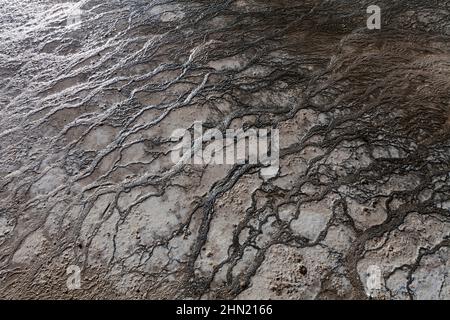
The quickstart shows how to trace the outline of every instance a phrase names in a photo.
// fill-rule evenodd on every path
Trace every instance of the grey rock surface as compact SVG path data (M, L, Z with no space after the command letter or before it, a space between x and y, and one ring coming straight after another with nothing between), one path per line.
M148 0L18 1L0 0L0 298L248 299L450 299L450 1L251 0L185 1ZM263 177L261 164L211 165L175 164L171 161L172 131L182 128L192 130L198 120L208 128L278 129L280 137L280 167L275 177ZM376 4L382 9L382 30L367 30L367 6ZM69 266L81 268L80 289L72 290L67 284Z

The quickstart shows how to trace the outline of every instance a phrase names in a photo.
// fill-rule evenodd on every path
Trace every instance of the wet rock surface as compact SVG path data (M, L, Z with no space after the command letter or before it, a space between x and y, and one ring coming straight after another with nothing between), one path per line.
M372 297L382 299L450 299L450 34L449 1L268 1L262 0L212 1L10 1L0 0L0 298L125 298L148 299L188 298L233 299L348 299ZM280 168L276 176L266 180L261 174L262 165L174 165L170 159L171 133L178 128L192 129L196 121L202 121L207 128L274 128L280 131ZM366 8L374 3L382 9L382 30L368 30ZM67 289L68 265L81 268L81 289ZM374 270L380 273L379 285L374 292L368 286Z

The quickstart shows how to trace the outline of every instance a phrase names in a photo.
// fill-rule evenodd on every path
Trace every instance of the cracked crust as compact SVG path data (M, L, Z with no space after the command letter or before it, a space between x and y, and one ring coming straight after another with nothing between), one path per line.
M450 299L449 261L450 233L450 42L449 1L377 1L382 10L383 26L379 32L365 29L366 9L371 1L300 1L226 0L214 1L81 1L82 21L78 29L66 27L67 11L75 3L48 0L36 2L0 0L0 85L0 298L239 299L367 299L367 269L376 265L382 272L381 288L373 296L382 299ZM275 128L280 130L280 169L276 177L263 179L260 165L172 165L170 133L177 128L192 129L195 120L210 128ZM82 269L82 289L71 291L66 288L66 267L75 264Z

